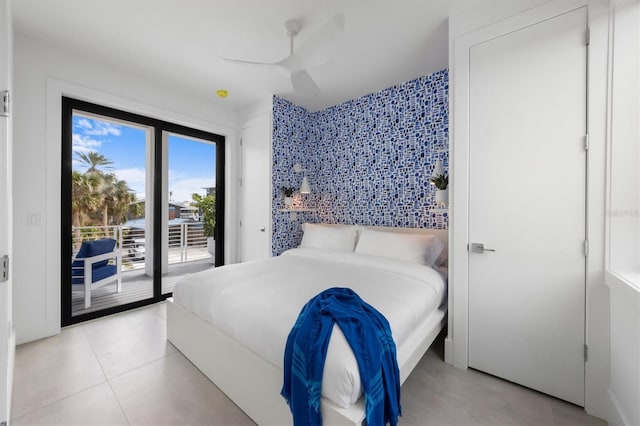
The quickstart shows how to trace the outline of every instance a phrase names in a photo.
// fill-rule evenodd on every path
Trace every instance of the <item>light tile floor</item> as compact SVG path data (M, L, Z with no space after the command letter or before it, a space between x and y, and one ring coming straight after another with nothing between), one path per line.
M17 350L11 425L254 425L252 421L166 340L166 306L161 304L64 329L60 335L19 346ZM442 361L442 341L437 341L402 387L403 416L399 425L506 425L605 425L603 421L587 415L581 408L476 371L455 369Z

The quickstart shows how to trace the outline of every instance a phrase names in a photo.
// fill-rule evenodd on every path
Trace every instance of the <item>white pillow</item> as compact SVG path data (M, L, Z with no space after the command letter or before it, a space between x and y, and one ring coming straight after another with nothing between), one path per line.
M356 240L357 230L356 226L330 226L319 224L304 223L302 226L304 232L300 247L303 248L316 248L340 251L353 252Z
M362 228L360 232L358 243L355 249L355 253L377 256L419 263L425 265L432 267L436 264L438 258L444 247L444 243L433 235L429 234L385 232Z

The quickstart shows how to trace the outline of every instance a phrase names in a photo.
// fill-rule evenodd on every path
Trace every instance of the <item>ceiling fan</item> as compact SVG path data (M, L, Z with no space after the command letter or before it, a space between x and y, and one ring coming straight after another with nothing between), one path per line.
M286 58L272 63L243 60L220 57L227 62L253 65L272 66L284 72L289 78L295 92L302 95L310 96L320 93L320 89L309 73L307 69L325 64L331 57L337 37L344 29L344 14L338 14L329 19L324 25L308 38L306 42L296 50L294 50L294 39L302 29L302 22L296 18L285 21L284 26L285 31L290 41L290 53Z

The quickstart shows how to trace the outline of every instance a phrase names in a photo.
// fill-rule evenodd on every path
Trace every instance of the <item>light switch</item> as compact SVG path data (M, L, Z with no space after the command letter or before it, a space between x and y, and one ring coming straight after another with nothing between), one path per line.
M39 226L41 223L41 217L40 213L36 212L32 212L27 214L27 222L29 226Z

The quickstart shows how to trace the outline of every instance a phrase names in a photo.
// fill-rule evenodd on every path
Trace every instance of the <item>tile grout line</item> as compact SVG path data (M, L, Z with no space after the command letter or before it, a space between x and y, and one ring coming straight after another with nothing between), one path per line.
M98 364L103 375L103 380L97 383L56 400L29 411L21 414L17 417L11 419L12 421L20 419L55 405L75 396L104 384L107 383L111 391L117 402L120 409L126 420L128 425L132 424L118 397L112 384L112 380L133 372L164 359L176 356L180 353L176 348L174 353L166 354L158 358L151 360L143 365L113 377L109 378L102 363L99 359L91 342L86 332L85 327L99 321L104 318L100 318L81 324L76 324L67 328L79 328L95 359ZM166 321L161 314L157 312L151 313L166 325ZM144 307L132 311L139 311L150 307ZM128 311L121 314L129 313Z
M84 325L81 326L84 335L88 341L92 351L98 362L114 397L116 400L128 424L131 426L132 422L122 404L113 386L112 381L113 380L138 370L158 361L175 355L180 352L177 351L171 354L166 354L163 356L145 363L145 364L126 372L120 374L113 377L109 377L104 370L102 363L98 359L97 355L89 339L84 330ZM153 315L159 317L164 322L164 318L156 312L153 312ZM138 311L140 310L147 309L150 307L142 307L133 311ZM156 309L156 305L151 305L155 307L149 309ZM129 311L121 313L124 314L129 313Z
M131 425L131 422L121 403L114 390L110 380L107 375L102 364L99 359L92 344L85 331L85 323L80 326L82 332L85 337L98 364L105 378L105 381L108 385L128 425Z
M132 423L126 411L122 405L120 400L114 388L113 387L112 380L122 377L127 374L132 373L159 361L163 359L169 358L175 355L180 352L175 352L177 353L170 354L149 362L145 364L127 372L121 374L117 376L107 379L107 382L120 408L126 419L128 424L131 425Z
M102 368L101 364L100 364L88 338L84 332L84 330L81 330L83 335L93 354L95 358L103 373L104 380L98 383L91 385L87 388L81 389L69 395L68 395L32 410L24 413L17 417L11 419L12 421L34 413L38 411L56 404L65 400L69 398L91 389L104 383L108 381L108 379Z
M118 374L115 376L111 377L107 377L107 381L109 381L120 378L121 377L128 374L139 370L150 365L159 361L165 359L172 357L180 353L177 349L176 352L169 354L164 355L158 358L151 360L148 362L142 365L136 367L128 371L123 372Z
M111 380L107 380L107 382L112 393L114 397L117 402L120 409L126 420L128 425L132 424L131 420L127 414L123 406L115 391L111 382Z
M92 353L102 372L104 377L105 377L105 381L108 381L108 377L101 362L100 361L91 342L91 341L86 333L84 324L83 323L80 327L80 328L87 342L88 343Z
M144 364L127 371L119 373L113 377L109 377L104 370L99 360L98 361L103 370L106 380L110 382L112 380L138 370L158 361L172 356L180 352L174 345L165 338L166 342L174 349L173 353L165 354L149 361ZM122 312L115 315L125 315L133 312L146 310L151 311L157 310L158 306L166 302L159 302L159 303L134 309L129 311ZM163 316L156 312L152 312L152 315L161 321L166 329L166 320ZM111 317L111 315L103 318L99 318L93 321L99 321ZM93 348L89 340L90 346L93 352Z
M47 404L29 412L23 414L17 417L11 419L12 422L45 409L62 402L73 397L102 385L108 382L105 378L105 381L92 385L84 389L82 389L72 394L66 396L60 399Z

